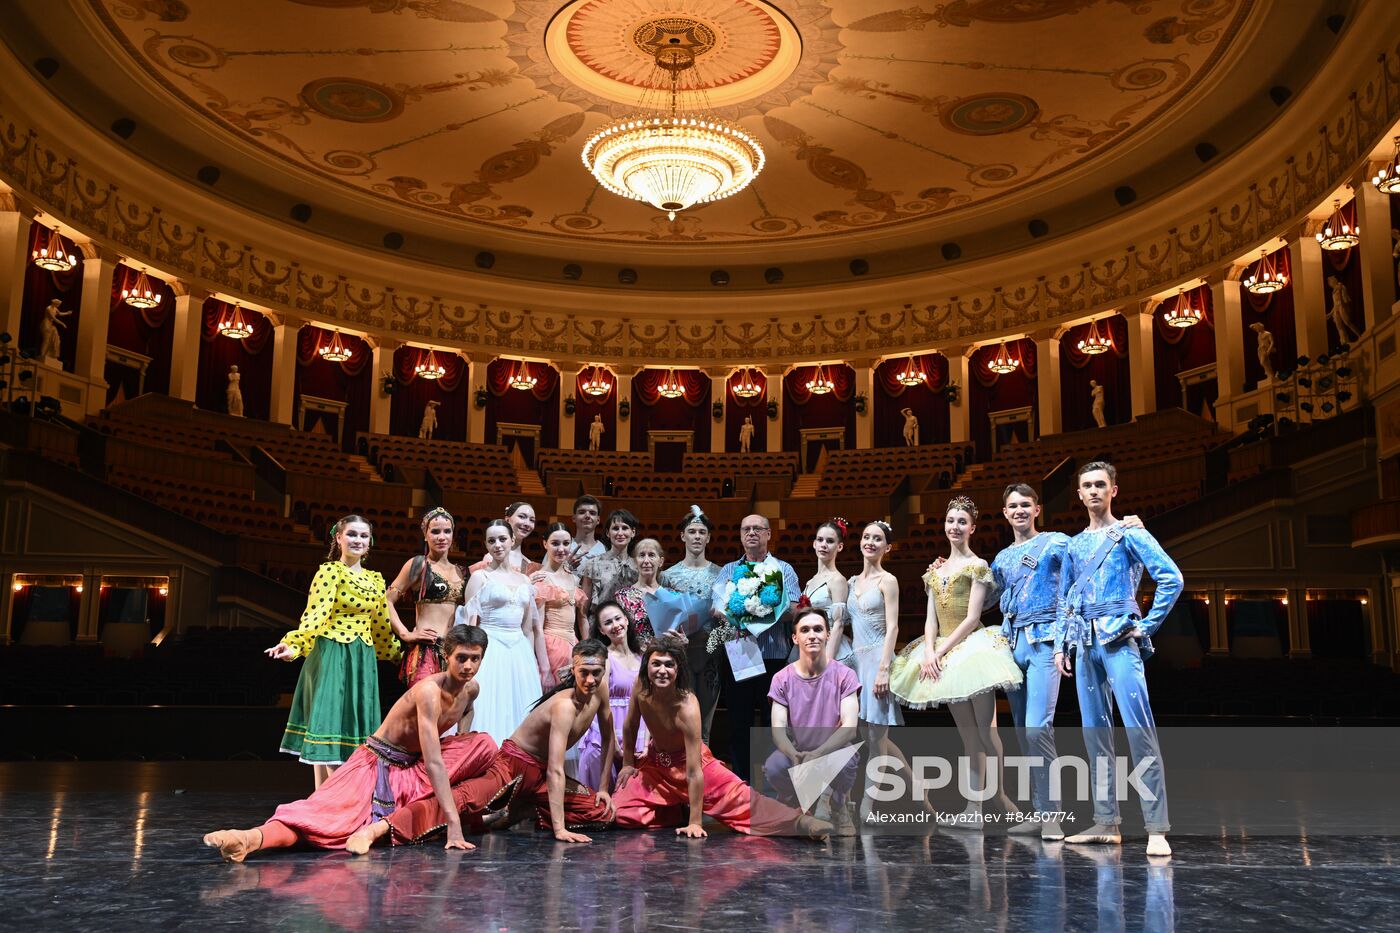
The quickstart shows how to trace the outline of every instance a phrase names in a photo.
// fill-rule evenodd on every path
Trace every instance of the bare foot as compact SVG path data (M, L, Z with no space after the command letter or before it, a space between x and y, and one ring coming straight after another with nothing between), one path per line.
M209 833L202 838L206 846L217 848L221 856L225 861L241 863L247 856L261 847L262 837L260 830L240 830L233 829Z
M1114 825L1095 824L1086 831L1069 836L1064 841L1070 844L1092 844L1121 845L1122 841L1121 833L1118 826Z
M1147 856L1159 856L1170 857L1172 854L1172 850L1167 841L1165 834L1157 833L1149 833L1146 851Z
M359 855L367 854L370 848L387 835L390 830L390 824L388 820L378 820L367 825L356 831L346 842L346 850L352 854Z

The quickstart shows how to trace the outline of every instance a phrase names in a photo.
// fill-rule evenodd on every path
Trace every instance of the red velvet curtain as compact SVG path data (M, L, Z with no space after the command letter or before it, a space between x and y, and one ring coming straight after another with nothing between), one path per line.
M357 432L368 431L369 423L372 385L375 375L371 366L372 350L362 338L342 333L339 338L351 355L344 362L330 362L320 356L319 350L332 341L335 332L307 324L298 332L296 378L293 402L294 427L304 427L297 413L303 395L346 402L345 421L341 431L343 449L353 450ZM334 417L324 413L310 413L305 421L305 430L323 430L329 434L335 434L336 426Z
M1132 420L1131 383L1127 322L1121 315L1115 314L1092 325L1087 323L1071 328L1060 340L1060 387L1063 431L1073 431L1096 427L1092 415L1092 380L1104 387L1105 415L1108 424L1123 424ZM1099 335L1109 337L1112 348L1105 353L1092 355L1080 351L1077 344L1088 335L1096 325Z
M690 430L694 436L693 450L707 453L710 449L709 411L711 390L710 379L706 373L695 370L643 369L632 378L631 446L633 450L648 450L648 430ZM672 372L685 391L685 395L675 398L667 398L660 395L659 388ZM680 460L672 455L676 451L658 449L657 467L671 473L681 468Z
M766 452L768 383L767 376L755 369L744 369L730 375L726 381L725 451L736 452L740 450L740 432L746 417L752 417L755 430L750 445L750 452ZM750 381L762 391L751 399L734 396L733 387L746 380Z
M1167 299L1156 311L1153 332L1155 366L1154 370L1157 410L1180 407L1200 415L1204 406L1206 416L1213 418L1214 404L1219 392L1214 382L1194 387L1191 398L1183 399L1178 373L1215 362L1214 319L1211 291L1208 286L1202 285L1186 292L1186 297L1204 310L1204 319L1197 325L1187 328L1174 328L1165 323L1165 313L1176 306L1178 298Z
M52 272L41 269L29 260L33 250L48 236L48 229L36 221L31 226L29 242L25 255L26 264L25 269L19 347L37 353L42 346L42 324L45 310L51 300L56 298L61 300L61 310L72 313L61 318L62 325L59 329L61 348L60 356L64 369L71 372L75 365L78 326L79 322L83 279L82 255L71 240L63 236L64 249L79 259L78 264L69 272Z
M899 357L885 361L875 370L872 404L874 447L891 447L904 446L902 409L910 408L919 421L919 443L924 444L947 443L950 438L950 420L946 389L948 382L948 361L940 352L912 357L914 365L927 375L927 382L913 386L905 386L897 378L908 366L910 357Z
M987 366L1000 350L1000 343L977 347L969 361L969 409L974 442L979 460L990 457L992 450L992 429L988 415L993 412L1030 406L1039 421L1038 405L1037 362L1034 340L1023 338L1005 343L1010 356L1022 362L1013 372L1005 374L994 373ZM1024 437L1023 428L1002 428L1001 447L1015 438L1025 442L1035 438Z
M486 443L498 443L496 424L501 423L533 424L541 426L541 447L557 449L559 433L559 408L560 376L558 371L548 364L536 362L523 363L518 360L499 358L488 364L486 381L489 394L486 415ZM514 389L509 382L522 365L538 381L531 390ZM528 449L530 444L521 444L527 460L532 460L535 452Z
M438 401L434 439L466 441L469 397L466 363L456 352L432 350L433 359L446 371L442 377L435 380L422 378L415 373L415 368L431 351L420 347L402 346L394 352L392 376L396 384L390 405L390 433L399 436L417 437L428 401Z
M240 385L246 417L269 420L274 348L273 327L262 314L246 308L242 309L243 319L252 326L252 333L247 339L237 340L220 335L217 328L225 314L231 313L232 305L210 297L203 304L200 352L196 392L196 406L208 411L226 413L226 395L229 366L238 365L241 378Z
M805 428L845 427L845 448L854 449L856 415L852 402L855 386L855 371L845 363L800 367L788 373L783 380L784 405L783 420L784 450L801 452L801 430ZM832 392L814 396L806 387L806 383L814 378L819 368L835 384Z
M589 446L589 431L595 415L601 416L604 432L600 442L600 450L616 450L618 388L616 374L600 367L597 371L610 387L607 393L601 396L590 395L583 391L583 384L594 377L595 369L590 365L581 370L574 378L573 391L576 404L576 410L573 418L574 444L575 449L587 450Z
M1324 302L1326 311L1330 314L1333 307L1333 279L1341 282L1350 298L1350 320L1354 329L1359 332L1365 332L1372 309L1366 308L1359 250L1354 248L1345 250L1323 250L1324 290ZM1342 337L1329 316L1327 322L1328 348L1335 346L1342 342ZM1343 219L1354 225L1354 201L1342 207Z
M1259 322L1273 336L1275 347L1272 361L1276 371L1284 372L1293 369L1298 355L1293 290L1292 284L1272 294L1258 295L1251 293L1241 283L1240 290L1244 321L1243 330L1245 389L1255 388L1265 375L1257 353L1259 334L1250 326ZM1292 282L1288 248L1283 248L1272 254L1278 269ZM1249 271L1254 271L1257 261Z
M144 391L168 394L174 333L173 312L175 297L173 291L163 280L148 276L153 291L161 297L160 303L149 309L136 309L122 299L122 288L134 286L138 271L122 265L114 275L107 338L109 345L151 357L144 383ZM104 372L108 384L107 403L111 404L119 398L131 398L137 395L141 380L137 370L108 363Z

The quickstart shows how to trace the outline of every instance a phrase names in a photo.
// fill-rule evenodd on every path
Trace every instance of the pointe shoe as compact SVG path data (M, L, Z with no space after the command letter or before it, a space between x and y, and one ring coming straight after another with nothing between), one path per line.
M1146 854L1149 856L1171 857L1173 851L1167 841L1165 834L1159 833L1150 833L1148 837L1148 842L1146 848Z
M1121 845L1122 841L1121 831L1117 825L1095 824L1085 831L1068 836L1064 841L1071 844Z

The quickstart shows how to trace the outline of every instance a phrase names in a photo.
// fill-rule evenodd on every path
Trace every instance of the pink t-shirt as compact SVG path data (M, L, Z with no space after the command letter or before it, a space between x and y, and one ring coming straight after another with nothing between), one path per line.
M857 674L839 661L832 661L819 677L808 679L799 675L795 664L790 664L774 675L769 694L770 700L787 708L789 724L792 730L795 748L799 751L808 751L819 747L840 724L840 704L845 698L859 693L861 686Z

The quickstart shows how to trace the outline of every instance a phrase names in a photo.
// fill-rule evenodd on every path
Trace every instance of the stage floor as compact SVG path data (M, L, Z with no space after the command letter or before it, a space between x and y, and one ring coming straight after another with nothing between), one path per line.
M1174 859L1148 861L1137 837L1121 849L1070 846L938 830L925 838L855 837L820 845L795 840L738 837L717 827L707 841L678 840L669 832L599 834L592 845L562 845L543 832L519 831L473 838L477 851L447 854L437 846L379 851L358 859L341 852L286 851L228 866L199 841L206 830L257 825L281 802L310 787L309 769L290 763L229 763L0 764L0 815L6 830L0 884L4 928L15 930L202 930L227 927L299 930L447 929L624 931L629 930L1195 930L1199 929L1338 930L1400 929L1400 840L1381 837L1172 837Z

